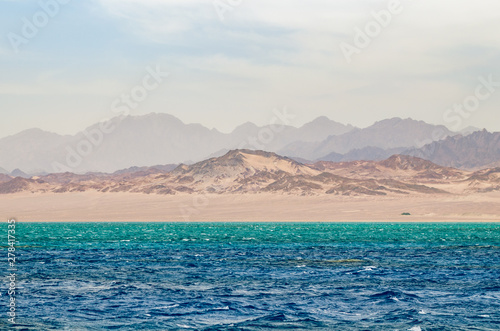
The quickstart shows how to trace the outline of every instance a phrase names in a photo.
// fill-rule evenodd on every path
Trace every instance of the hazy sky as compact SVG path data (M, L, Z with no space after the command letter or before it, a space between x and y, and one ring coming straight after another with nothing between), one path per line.
M410 117L455 128L474 126L500 131L498 116L500 101L500 0L401 0L399 5L393 1L363 0L117 0L59 1L54 7L55 0L27 1L0 1L0 138L34 126L58 133L74 133L100 120L114 116L122 103L120 96L134 91L141 101L129 108L131 116L161 111L169 113L186 122L196 122L228 132L246 120L265 125L273 116L272 109L285 107L297 116L292 124L298 126L323 114L336 121L363 127L387 117ZM171 73L160 85L148 77L148 67ZM464 111L452 110L453 104L469 103ZM494 82L478 88L481 83L479 76ZM150 91L141 95L144 78ZM367 29L371 36L360 36L358 31Z

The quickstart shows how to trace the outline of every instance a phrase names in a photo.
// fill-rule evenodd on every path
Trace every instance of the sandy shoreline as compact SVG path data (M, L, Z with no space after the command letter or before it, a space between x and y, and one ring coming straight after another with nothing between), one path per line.
M15 218L23 222L214 222L350 222L500 222L500 192L466 195L425 195L398 197L349 197L325 195L317 196L296 196L273 194L184 195L150 195L137 193L110 193L83 192L58 194L51 193L43 194L21 193L0 196L0 210L4 219ZM401 216L407 212L412 214L409 216Z

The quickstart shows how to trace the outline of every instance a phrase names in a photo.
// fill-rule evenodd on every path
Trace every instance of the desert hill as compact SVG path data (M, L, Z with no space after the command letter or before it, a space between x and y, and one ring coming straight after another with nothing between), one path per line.
M454 181L466 179L469 172L448 167L439 166L429 161L415 157L403 155L394 155L387 159L382 161L371 161L329 162L321 161L314 164L313 167L321 171L327 171L334 174L351 178L364 179L376 178L383 179L391 179L424 183L434 183Z
M437 194L477 192L499 190L499 169L482 170L474 173L437 165L432 162L409 156L396 155L382 161L327 162L323 161L307 165L271 152L248 150L233 150L222 156L213 158L190 165L180 165L172 170L173 166L160 166L148 168L135 168L127 169L110 174L100 173L88 173L83 175L70 173L60 173L28 178L3 176L0 182L0 193L7 194L22 192L45 193L83 192L90 191L108 193L123 192L170 195L183 194L225 194L268 193L292 195L317 195L330 194L348 196Z

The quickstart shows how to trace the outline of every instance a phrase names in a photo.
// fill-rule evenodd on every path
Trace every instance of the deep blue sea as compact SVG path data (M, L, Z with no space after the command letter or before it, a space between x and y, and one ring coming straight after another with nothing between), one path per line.
M301 330L500 330L500 223L466 224L294 223L16 223L17 285L16 326L7 323L7 280L2 284L0 330ZM7 246L3 244L4 260L6 265Z

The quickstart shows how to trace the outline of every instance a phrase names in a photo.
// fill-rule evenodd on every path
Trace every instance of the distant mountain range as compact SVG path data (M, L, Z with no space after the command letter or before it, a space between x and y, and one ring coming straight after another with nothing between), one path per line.
M27 173L47 173L68 171L82 173L91 171L98 172L110 172L135 166L150 166L158 164L169 164L190 163L202 160L215 153L237 148L263 149L272 151L280 149L294 141L303 141L307 142L320 141L331 135L343 134L353 129L353 127L332 121L325 117L321 117L299 128L285 125L279 122L261 128L251 123L243 124L227 135L214 129L211 130L199 124L185 124L173 116L166 114L149 114L149 115L133 117L118 117L111 120L107 127L115 128L111 132L102 134L101 124L96 124L73 136L64 136L35 129L26 130L18 134L0 139L0 167L4 168L3 173L8 173L14 169L20 169Z
M100 122L75 135L60 135L36 129L32 129L0 139L0 174L27 178L34 174L60 173L65 172L78 173L97 172L112 173L121 169L185 163L190 164L212 157L224 156L229 150L240 149L263 150L277 153L305 163L324 161L382 160L399 153L418 156L442 165L463 168L473 168L487 166L499 162L498 141L495 134L481 133L484 137L469 143L460 139L473 139L450 131L445 127L414 120L396 118L383 120L363 129L338 123L325 117L320 117L298 128L277 123L262 127L247 122L228 134L196 124L186 124L169 114L151 114L142 116L116 117L104 127ZM451 144L456 148L453 153L449 152ZM479 157L479 151L486 155L488 157ZM474 151L467 152L468 147Z
M422 158L444 166L466 169L471 169L500 166L500 132L494 133L490 133L485 130L470 134L466 136L459 135L447 138L441 141L432 143L418 149L408 149L402 153Z
M491 133L483 130L464 135L459 134L447 137L442 140L433 142L425 145L420 148L399 148L385 149L377 147L366 147L359 149L352 150L345 154L331 153L319 159L326 161L342 162L360 160L383 160L395 154L401 154L414 156L431 161L442 166L473 170L500 166L500 133Z
M311 142L297 141L278 151L281 155L295 156L311 160L323 160L333 153L344 154L367 147L383 149L383 150L413 147L420 147L434 140L432 137L445 137L457 134L450 131L445 127L428 124L422 121L417 121L410 119L394 118L377 122L371 126L364 129L354 129L346 133L338 135L332 135L323 141ZM439 135L435 133L439 131Z
M223 156L209 159L190 165L180 165L172 170L168 167L130 169L112 174L90 173L82 175L70 173L52 174L27 178L0 175L0 194L10 194L23 192L40 193L63 193L91 191L105 193L128 192L134 193L171 195L184 194L253 194L266 193L296 195L318 195L329 194L347 196L397 196L437 194L462 194L500 191L500 168L496 168L472 172L439 166L429 161L407 155L395 155L384 161L358 161L339 163L321 161L311 165L306 165L285 157L269 152L249 150L232 150Z

